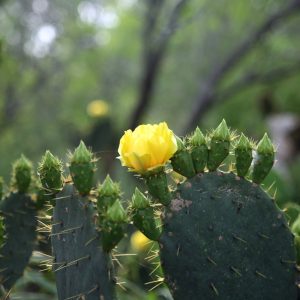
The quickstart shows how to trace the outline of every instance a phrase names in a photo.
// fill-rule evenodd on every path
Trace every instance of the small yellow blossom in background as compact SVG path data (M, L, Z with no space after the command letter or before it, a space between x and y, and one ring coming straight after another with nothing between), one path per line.
M150 245L151 241L151 240L146 237L142 232L138 231L137 231L133 233L130 240L131 247L132 247L134 251L138 252L142 252L148 249Z
M126 130L120 141L118 152L119 152L122 165L134 170L135 171L142 174L153 169L166 164L166 163L173 155L177 150L177 143L174 135L165 122L152 125L150 124L138 126L134 131L130 130Z
M97 118L102 117L108 114L109 110L109 106L108 103L102 100L94 100L89 103L87 107L87 113L89 116Z

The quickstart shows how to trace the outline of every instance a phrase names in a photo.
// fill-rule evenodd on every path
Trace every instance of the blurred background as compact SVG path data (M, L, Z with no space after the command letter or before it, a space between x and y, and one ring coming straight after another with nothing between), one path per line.
M198 125L205 131L216 127L224 117L230 127L237 128L258 141L266 130L274 141L277 151L277 161L273 173L265 180L265 186L276 197L278 205L286 210L292 222L299 211L300 191L300 0L138 0L20 0L0 0L0 174L9 182L12 162L23 153L36 163L47 149L65 161L67 150L73 150L81 139L101 158L98 163L98 179L102 181L107 173L121 183L125 199L130 197L136 184L135 178L124 169L116 159L119 140L125 130L134 128L139 124L166 121L178 136L188 133ZM137 233L126 239L120 247L120 252L130 249L136 256L123 259L120 275L125 282L119 292L121 299L169 299L167 289L160 284L161 271L148 276L155 266L145 258L156 252L156 245L149 245L143 236ZM44 258L36 252L32 264L16 287L12 294L13 299L57 299L52 272L41 273L35 263Z

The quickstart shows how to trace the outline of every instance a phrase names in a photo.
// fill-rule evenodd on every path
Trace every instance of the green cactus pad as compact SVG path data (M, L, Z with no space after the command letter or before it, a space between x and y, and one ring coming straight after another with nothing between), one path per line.
M95 221L94 208L89 198L80 196L76 190L72 185L66 185L62 193L58 194L56 200L56 204L53 210L53 221L51 239L53 250L54 262L53 267L56 277L56 281L59 299L83 299L94 300L105 299L110 300L115 299L114 290L114 280L111 264L110 256L102 251L100 244L101 239L95 227L93 220Z
M296 257L293 234L289 230L283 212L279 210L270 197L259 187L244 179L236 177L236 175L213 172L198 175L180 185L164 215L164 222L163 233L160 239L161 258L166 280L175 300L219 299L226 300L238 299L249 300L269 300L296 299L297 295L295 267Z
M36 232L37 222L36 217L37 213L34 204L29 196L19 193L11 193L8 197L4 198L0 205L0 214L4 217L3 222L5 230L5 240L0 252L0 285L3 285L5 289L9 290L22 275L24 270L28 263L33 250L34 245L36 238Z

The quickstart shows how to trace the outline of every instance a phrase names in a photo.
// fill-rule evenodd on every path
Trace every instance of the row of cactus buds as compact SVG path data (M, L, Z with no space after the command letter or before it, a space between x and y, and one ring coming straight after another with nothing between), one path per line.
M116 246L116 245L124 235L127 222L127 215L120 201L120 189L117 183L113 182L108 174L103 183L98 187L97 194L97 208L99 216L99 226L102 234L101 238L103 249L108 252L109 251ZM83 196L87 196L90 192L93 186L93 177L95 170L95 161L92 152L88 150L84 143L81 141L79 146L75 149L74 153L70 155L70 162L69 167L72 179L75 186L79 193ZM63 183L63 179L62 175L63 169L61 161L47 150L43 157L38 170L43 187L54 195L61 190Z
M148 198L136 188L135 193L133 194L131 206L131 215L133 223L145 236L152 240L157 241L161 234L161 228L160 219L155 217L155 211L153 206Z

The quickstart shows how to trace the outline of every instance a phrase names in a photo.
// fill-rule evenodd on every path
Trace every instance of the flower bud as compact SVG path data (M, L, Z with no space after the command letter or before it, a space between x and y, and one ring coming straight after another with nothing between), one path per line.
M126 226L126 222L127 218L126 213L120 201L116 200L112 206L107 210L107 214L105 219L101 221L102 244L104 251L108 252L112 250L119 242L125 234Z
M132 198L132 219L135 226L147 237L152 240L157 241L161 233L161 226L159 218L156 218L155 215L154 208L150 205L150 201L136 188L135 192Z
M150 172L143 176L145 178L147 186L151 195L161 203L166 206L170 204L171 198L170 192L168 186L166 174L163 167L162 168L158 168L154 171L150 173Z
M22 154L20 158L13 165L13 176L12 180L13 182L13 186L21 193L26 193L30 185L32 177L32 163Z
M174 171L188 178L190 178L194 176L195 175L195 171L191 155L187 149L186 148L183 142L180 138L176 136L177 146L178 148L176 152L171 159L171 163Z
M252 154L252 147L250 142L248 138L242 133L238 142L235 148L236 168L238 176L242 177L246 176L247 173L251 165L252 159L253 159Z
M208 149L205 138L198 126L192 136L189 140L191 155L193 163L196 173L200 173L204 171L206 165L208 160Z
M254 161L252 177L253 182L259 184L263 181L270 171L274 163L275 153L274 147L271 141L266 133L265 134L257 146L256 155Z
M210 171L215 171L229 154L230 142L230 133L225 120L223 119L219 126L215 129L212 135L210 143L208 162L207 166Z
M116 223L120 222L124 222L126 219L126 213L120 201L118 200L116 200L113 205L109 208L108 207L107 214L107 219L113 222L117 222Z
M150 201L145 197L143 193L142 194L138 188L136 188L132 198L132 207L135 209L142 209L150 206Z
M38 171L41 182L44 189L49 190L55 194L56 193L62 188L63 182L62 171L63 173L63 167L62 163L57 157L53 156L51 152L48 149L43 156L38 168Z
M113 205L115 201L116 200L120 198L120 189L118 184L114 182L113 182L109 175L108 174L101 186L100 184L98 188L97 203L97 207L99 212L107 209L108 207Z
M75 186L81 195L88 195L93 185L93 176L96 168L95 165L95 161L93 160L93 156L92 152L87 149L83 141L81 141L79 146L75 150L71 158L69 169Z

